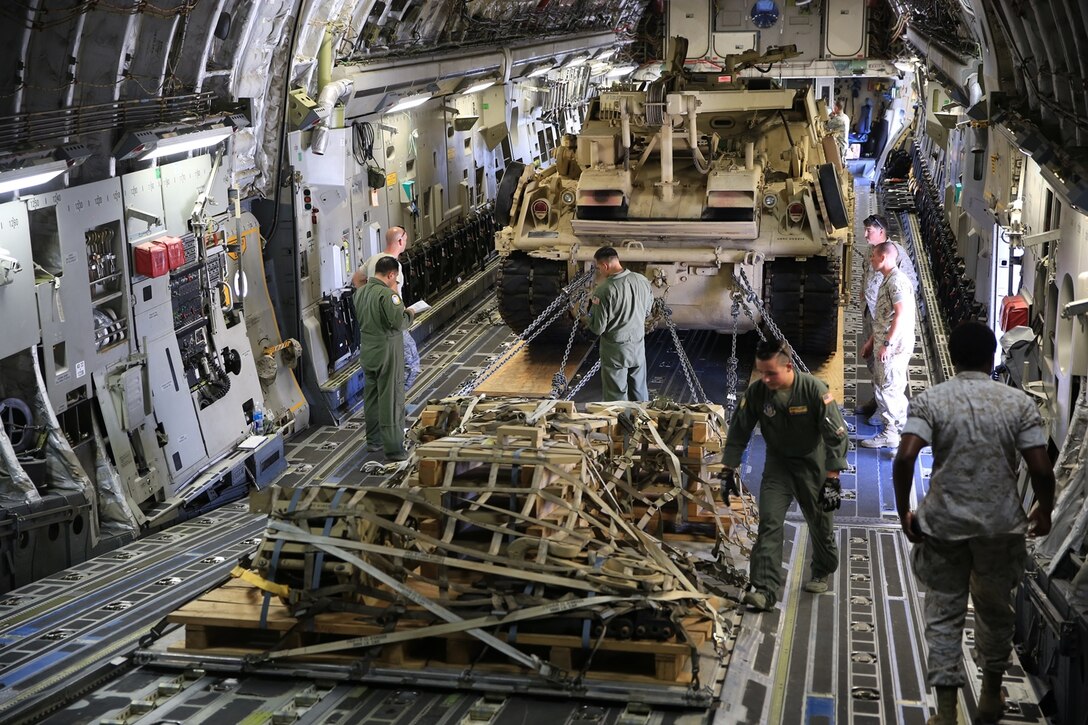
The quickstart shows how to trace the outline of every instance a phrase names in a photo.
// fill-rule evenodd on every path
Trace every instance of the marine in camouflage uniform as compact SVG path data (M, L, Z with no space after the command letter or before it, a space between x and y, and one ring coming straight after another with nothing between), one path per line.
M909 281L895 264L895 245L889 242L871 248L871 268L881 270L884 280L879 291L872 335L863 346L863 353L873 360L873 385L877 409L884 423L882 434L860 442L862 446L874 448L898 446L902 428L906 420L908 372L909 363L915 344L915 297Z
M403 460L406 456L404 445L405 420L404 355L402 332L409 327L414 315L404 307L402 300L395 290L397 263L395 259L387 257L377 261L375 274L368 277L366 284L356 290L353 300L360 329L360 359L364 374L364 409L368 447L376 451L379 439L388 460Z
M862 310L862 340L866 340L873 335L873 320L876 314L877 297L884 278L881 273L873 270L869 261L872 247L889 240L887 234L888 221L883 215L875 214L866 218L863 223L865 232L864 237L869 246L860 249L865 258L861 282L861 287L864 304ZM892 242L897 249L896 266L904 273L911 284L912 290L917 293L919 286L917 272L905 248L897 242ZM859 412L867 418L877 411L875 400L859 407ZM871 355L864 358L871 375L874 371L875 358Z
M912 570L926 589L924 605L928 651L927 682L937 689L939 710L930 723L955 723L956 692L967 682L962 660L962 638L969 594L975 609L975 661L984 674L979 710L984 721L994 722L1001 716L1001 676L1009 664L1014 628L1014 592L1024 573L1026 558L1025 533L1042 534L1049 532L1055 480L1046 448L1048 436L1034 402L1024 393L991 380L989 373L997 343L988 327L972 321L954 329L948 345L957 373L953 378L926 391L912 400L893 470L896 501L904 532L916 543L912 553ZM915 513L909 509L916 457L925 445L932 445L934 463L929 489ZM1038 506L1025 516L1018 490L1018 450L1027 462Z
M609 401L617 400L648 401L644 337L646 319L650 312L653 296L649 282L643 275L630 272L621 266L617 252L612 247L604 247L595 252L595 261L599 273L607 277L592 291L590 312L583 320L589 330L600 337L600 372L602 379L602 400Z
M829 134L834 136L840 155L844 167L847 161L847 156L849 148L849 143L850 121L849 117L845 112L841 101L836 101L833 108L833 112L830 116L827 124Z
M737 469L756 424L760 427L768 449L759 494L759 528L750 563L750 583L753 590L744 601L758 609L770 609L776 601L782 585L782 565L785 515L792 501L796 500L808 525L813 551L811 579L805 590L816 593L826 591L828 577L838 569L838 552L834 537L832 509L838 508L838 472L848 467L846 428L838 406L824 383L813 376L796 370L785 353L786 347L777 341L759 345L756 365L762 378L748 387L730 424L722 461L728 472ZM834 503L828 504L828 488L834 488Z

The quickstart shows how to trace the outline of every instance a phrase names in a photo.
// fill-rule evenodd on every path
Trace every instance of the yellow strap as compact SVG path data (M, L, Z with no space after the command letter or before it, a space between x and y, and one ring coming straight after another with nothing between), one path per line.
M240 566L236 566L231 572L232 577L239 578L248 583L258 588L278 596L286 598L289 596L290 589L287 585L279 584L265 579L255 572L244 568Z

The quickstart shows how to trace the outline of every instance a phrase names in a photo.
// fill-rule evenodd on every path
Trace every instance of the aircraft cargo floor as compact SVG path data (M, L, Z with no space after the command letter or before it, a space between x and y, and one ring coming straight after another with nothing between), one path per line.
M238 556L251 548L264 523L236 503L9 594L0 603L0 721L17 722L27 718L54 723L123 722L475 723L657 724L732 723L924 723L934 698L925 686L922 597L909 568L909 545L898 529L891 483L891 451L858 450L852 442L843 486L847 497L836 517L841 562L828 594L805 594L806 529L795 506L787 527L787 580L783 600L772 613L745 613L716 710L702 711L538 698L511 691L432 691L407 678L400 683L336 682L300 669L289 680L240 670L231 676L195 667L183 672L153 667L153 647L131 657L142 635L169 611L224 578ZM424 371L410 395L410 411L429 398L451 394L514 339L489 311L494 299L486 299L422 348ZM282 484L361 482L366 459L361 413L341 427L316 427L287 444L289 466ZM684 332L680 337L710 399L724 400L729 337L709 332ZM681 401L690 399L667 332L657 331L648 338L649 386ZM844 333L844 406L848 412L869 393L865 367L856 360L861 317L848 307ZM1018 666L1006 676L1009 712L1003 722L1044 723L1032 685ZM756 494L764 455L761 438L755 437L742 475ZM928 355L920 341L910 371L914 390L930 385ZM740 380L749 379L755 341L751 334L739 340ZM978 679L961 699L961 721L972 720ZM870 436L877 430L848 414L853 438ZM866 187L858 187L858 219L875 206ZM599 383L591 380L576 400L587 401L599 396ZM854 300L863 256L854 254ZM165 626L158 650L179 634ZM595 359L592 353L581 368L586 371Z

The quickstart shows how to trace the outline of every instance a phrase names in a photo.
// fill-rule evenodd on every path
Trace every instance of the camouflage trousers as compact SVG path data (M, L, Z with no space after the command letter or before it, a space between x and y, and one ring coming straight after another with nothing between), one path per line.
M421 362L416 343L409 330L403 330L403 343L405 363L405 390L409 390L421 371Z
M873 322L867 305L863 298L862 303L862 328L861 341L863 342L873 335ZM875 355L871 355L864 360L871 377L874 371L874 363Z
M878 413L884 422L887 432L899 436L906 422L908 403L906 391L908 383L908 370L912 349L889 355L886 361L880 361L880 347L875 347L872 355L874 396L877 406ZM878 339L877 346L882 344Z
M1015 624L1015 591L1024 574L1027 555L1024 535L1019 534L948 541L928 537L912 551L912 570L926 589L924 607L926 625L925 636L928 649L927 682L930 686L963 687L967 681L963 664L962 643L969 594L974 606L974 662L985 672L1004 672L1009 665Z

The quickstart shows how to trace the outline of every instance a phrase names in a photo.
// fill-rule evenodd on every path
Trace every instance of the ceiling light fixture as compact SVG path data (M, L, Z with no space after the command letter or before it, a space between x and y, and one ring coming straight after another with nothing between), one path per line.
M37 186L47 182L67 171L69 167L66 161L60 160L52 160L44 163L34 164L15 169L0 172L0 194Z
M233 128L226 126L219 126L189 133L180 133L162 136L153 150L141 156L141 160L149 160L171 155L197 150L214 146L230 137L233 132Z
M91 154L90 150L83 144L70 144L56 149L52 159L38 159L18 168L0 171L0 194L36 187L49 181L84 162Z
M131 132L125 135L114 150L114 156L119 161L134 159L142 161L148 161L166 156L188 152L214 146L230 137L234 129L231 125L217 125L205 128L181 129L166 131L141 131Z
M571 68L583 65L589 60L589 56L585 54L578 54L566 59L562 66L563 69Z
M407 96L400 96L392 93L383 100L383 104L391 101L392 105L382 112L388 114L411 109L422 105L432 98L433 94L429 92Z
M551 62L543 63L534 66L526 76L527 78L538 77L544 75L555 68L555 64Z
M457 93L461 95L469 95L484 90L493 86L497 83L497 79L493 78L487 78L474 80L466 78L461 83L464 88L459 87Z

